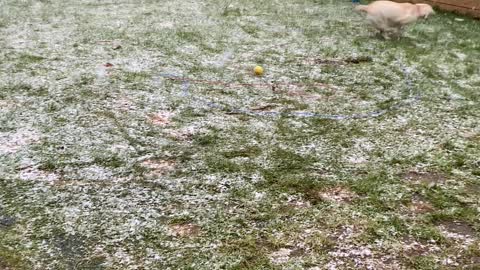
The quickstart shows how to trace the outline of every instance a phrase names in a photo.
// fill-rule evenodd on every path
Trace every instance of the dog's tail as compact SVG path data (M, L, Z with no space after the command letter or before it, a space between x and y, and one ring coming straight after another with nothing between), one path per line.
M363 12L368 12L368 5L357 5L355 8L356 11Z

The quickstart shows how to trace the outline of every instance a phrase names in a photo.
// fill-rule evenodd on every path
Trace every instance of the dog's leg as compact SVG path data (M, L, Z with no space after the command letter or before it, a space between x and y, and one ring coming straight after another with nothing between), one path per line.
M399 28L393 28L392 35L395 39L399 40L401 37L403 32L401 27L397 27Z
M372 26L377 30L375 35L378 36L385 37L385 29L382 25L377 22L372 22Z
M382 29L379 33L382 38L386 40L389 40L390 38L389 31L386 29Z

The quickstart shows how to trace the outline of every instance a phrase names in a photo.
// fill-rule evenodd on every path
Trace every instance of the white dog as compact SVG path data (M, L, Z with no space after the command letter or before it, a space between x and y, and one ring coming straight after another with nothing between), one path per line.
M379 30L383 37L387 39L392 35L399 37L405 25L413 23L420 18L424 18L425 19L434 12L431 6L427 4L398 3L390 1L376 1L368 5L359 5L354 9L367 13L367 19L375 28Z

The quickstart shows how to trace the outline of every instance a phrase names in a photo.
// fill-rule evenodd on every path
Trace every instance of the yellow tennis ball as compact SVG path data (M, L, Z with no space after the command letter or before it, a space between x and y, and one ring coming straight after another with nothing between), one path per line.
M255 74L261 76L259 75L263 75L264 71L264 70L261 66L257 66L254 68L254 72Z

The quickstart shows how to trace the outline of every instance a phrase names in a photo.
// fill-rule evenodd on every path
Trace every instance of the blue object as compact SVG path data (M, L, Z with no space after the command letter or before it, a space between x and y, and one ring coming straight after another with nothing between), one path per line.
M361 0L352 0L352 3L358 3L359 5L360 1Z

